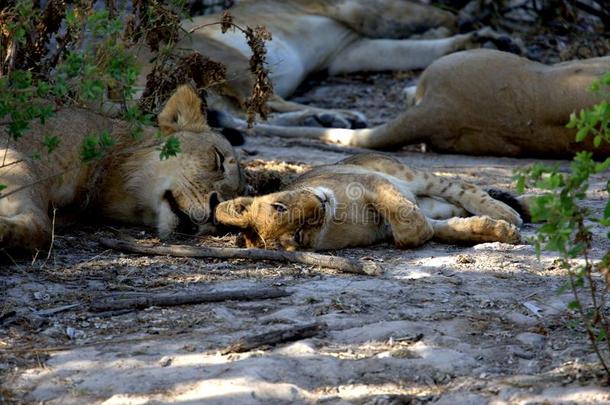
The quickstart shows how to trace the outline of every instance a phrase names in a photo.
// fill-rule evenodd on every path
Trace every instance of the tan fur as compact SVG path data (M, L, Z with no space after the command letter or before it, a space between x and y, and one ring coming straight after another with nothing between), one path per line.
M269 134L319 138L345 145L384 149L423 141L434 151L476 155L558 157L569 157L580 150L591 150L601 157L606 157L610 151L610 146L604 144L598 149L593 148L592 137L581 143L575 141L576 130L565 127L571 113L591 106L602 100L589 90L590 84L610 69L610 57L567 62L549 66L507 53L489 50L471 50L450 55L438 60L423 72L415 92L409 91L412 102L405 112L391 121L376 128L353 131L345 129L327 130L312 128L297 128L291 129L261 126L256 132Z
M160 115L160 125L180 140L182 153L165 161L159 159L158 142L154 141L155 128L146 128L143 140L132 140L127 123L107 118L83 109L73 108L61 109L44 124L33 123L30 131L17 141L10 140L4 166L0 171L0 183L8 186L0 197L0 248L32 250L42 248L48 243L51 230L48 210L52 207L70 210L86 206L94 215L130 223L156 226L163 237L187 224L192 232L212 230L210 209L213 199L221 200L234 197L243 191L242 175L234 151L224 137L213 132L204 122L195 93L186 86L177 90ZM99 134L107 130L118 142L101 161L83 164L80 157L82 141L89 134ZM35 160L30 157L36 151L43 150L42 141L44 135L58 135L61 140L59 147L52 155ZM7 134L5 125L0 128L0 144L7 145ZM168 190L176 202L174 208L170 205ZM176 211L181 211L182 223Z
M310 73L327 70L332 74L367 71L422 69L440 57L457 50L477 46L480 41L475 33L437 39L404 39L442 26L449 33L455 28L455 16L438 8L403 0L243 0L230 10L236 24L242 27L265 26L274 38L266 44L268 66L276 94L269 104L273 111L284 113L274 117L270 122L276 125L350 126L366 119L361 114L347 111L328 111L285 101ZM248 62L251 52L243 34L237 30L230 30L223 35L217 22L221 20L221 13L193 18L182 23L186 31L196 30L174 47L188 52L194 50L227 66L227 82L217 87L209 99L209 106L214 109L237 113L242 112L253 85ZM140 59L145 68L140 77L141 87L150 69L150 55L142 50ZM484 36L491 36L487 29Z
M503 203L492 198L479 187L457 181L450 181L432 174L410 168L389 156L371 153L358 155L332 165L320 166L303 175L284 191L258 197L241 197L219 204L216 210L216 218L220 223L245 229L247 245L287 249L308 248L318 250L342 248L352 246L363 246L390 239L399 247L415 247L433 238L450 243L476 243L497 241L517 244L520 238L518 228L523 221L515 211ZM453 218L455 214L476 215L466 218ZM435 200L441 209L435 209Z

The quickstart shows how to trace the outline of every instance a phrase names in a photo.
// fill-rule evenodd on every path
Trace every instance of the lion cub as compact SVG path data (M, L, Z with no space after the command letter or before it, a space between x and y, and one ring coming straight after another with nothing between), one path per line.
M284 191L258 197L241 197L219 204L215 212L216 220L220 223L245 229L247 247L282 248L288 250L307 248L318 250L370 245L377 242L392 239L397 246L403 248L418 246L433 238L447 243L470 243L493 242L519 243L520 237L518 228L522 223L520 215L509 206L489 196L485 191L474 185L446 179L407 167L394 158L382 154L368 153L349 158L332 165L320 166L301 176Z
M0 125L0 145L9 145L0 167L0 183L8 187L0 193L0 248L34 250L47 246L53 228L48 213L50 208L80 209L86 207L97 216L113 220L156 227L161 237L176 231L193 233L209 231L213 228L213 210L218 202L238 195L243 192L244 180L235 154L227 139L208 128L201 110L201 101L190 87L182 86L172 96L159 116L159 125L165 134L172 134L181 141L181 154L162 161L159 155L159 142L154 140L155 127L144 128L145 136L138 140L133 140L128 123L104 117L84 109L72 108L61 109L43 125L33 122L30 132L18 140L7 141L7 125ZM81 161L82 142L88 134L102 134L105 130L118 141L101 160L86 164ZM37 160L30 158L33 152L44 149L42 143L44 135L57 135L61 140L58 149L51 155Z

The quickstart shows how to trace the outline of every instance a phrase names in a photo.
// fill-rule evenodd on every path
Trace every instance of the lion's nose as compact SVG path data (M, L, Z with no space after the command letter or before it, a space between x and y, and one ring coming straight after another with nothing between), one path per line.
M196 224L192 222L186 224L180 223L180 227L183 233L185 233L189 235L195 235L199 233L200 229L199 225Z

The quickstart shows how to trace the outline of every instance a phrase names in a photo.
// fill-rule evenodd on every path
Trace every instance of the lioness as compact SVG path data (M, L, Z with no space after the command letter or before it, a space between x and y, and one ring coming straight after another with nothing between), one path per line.
M508 53L482 49L455 53L439 59L424 71L415 90L411 90L411 102L406 111L386 124L370 129L353 130L342 129L324 130L320 128L285 128L261 125L256 128L257 133L285 136L318 138L346 145L377 149L386 149L413 143L425 142L433 151L476 155L558 157L569 157L579 150L593 150L597 155L605 157L610 153L610 146L605 144L595 150L591 137L580 143L575 141L576 130L565 127L571 113L591 106L602 99L589 90L590 84L610 69L610 57L567 62L548 66Z
M438 58L449 53L478 45L484 39L498 39L498 35L487 29L478 32L434 39L402 39L441 27L447 34L454 30L456 18L453 14L435 7L405 0L243 0L230 10L234 22L242 27L264 26L272 35L272 40L266 43L268 67L276 95L267 105L280 114L269 122L278 125L307 125L331 127L363 127L366 118L360 113L345 111L328 111L285 101L309 73L326 70L331 74L371 71L422 69ZM208 101L211 109L227 112L243 111L252 88L252 76L249 72L249 60L251 52L244 35L239 30L230 30L223 34L219 23L221 14L211 14L183 22L182 27L187 31L194 31L176 45L175 49L194 50L227 66L227 80ZM150 71L147 61L151 56L142 52L141 57L144 67L141 79Z
M259 197L241 197L220 203L216 209L216 218L220 223L245 229L246 245L291 250L306 248L318 250L337 249L352 246L363 246L390 239L399 247L414 247L424 243L432 238L449 243L474 243L495 241L517 243L520 238L518 227L523 223L520 215L509 206L493 198L479 187L457 181L450 181L426 172L415 170L386 155L368 153L349 158L332 165L320 166L303 175L283 191ZM476 216L459 218L471 214Z
M160 236L166 236L176 230L193 233L211 230L213 209L218 202L239 195L243 190L244 182L236 156L231 146L225 138L209 129L200 110L201 101L190 87L184 86L177 89L158 118L161 129L167 134L173 133L181 142L181 153L166 160L160 160L157 143L153 141L154 127L145 128L145 136L140 140L133 140L127 123L107 118L84 109L74 108L61 109L43 125L35 123L27 134L18 140L7 140L7 124L0 126L0 144L8 146L6 155L1 155L0 183L8 186L0 195L0 248L33 250L42 248L48 244L52 229L48 211L52 207L86 206L97 215L114 220L157 227ZM85 136L108 131L119 142L107 152L107 158L88 164L81 163L81 146ZM31 155L35 150L43 150L43 135L58 135L62 140L53 155L34 160Z

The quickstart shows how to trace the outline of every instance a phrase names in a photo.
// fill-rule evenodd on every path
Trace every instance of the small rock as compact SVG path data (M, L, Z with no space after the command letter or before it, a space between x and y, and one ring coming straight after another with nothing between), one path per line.
M529 316L524 315L518 312L509 312L503 316L504 320L521 326L537 326L540 322L539 320Z
M189 352L191 353L196 351L197 349L196 347L190 344L186 344L182 349L187 352Z
M398 349L392 350L390 353L391 357L398 358L408 358L412 359L421 358L422 356L415 352L406 348L400 348Z
M67 336L72 340L79 338L81 338L85 336L85 333L82 331L71 327L67 327L65 331Z
M545 336L539 334L527 332L525 332L516 336L517 340L522 343L534 347L540 347L544 346L546 340Z
M461 254L457 256L455 260L457 264L468 264L475 263L476 260L473 257L469 255L463 254Z
M50 299L50 297L49 293L45 292L34 292L33 295L36 300L47 301L51 300Z
M526 360L530 360L534 358L535 357L534 353L525 350L518 346L510 346L509 351L511 354L518 358Z
M167 356L160 359L159 362L160 367L165 367L170 366L173 360L173 358L171 357L167 357Z

